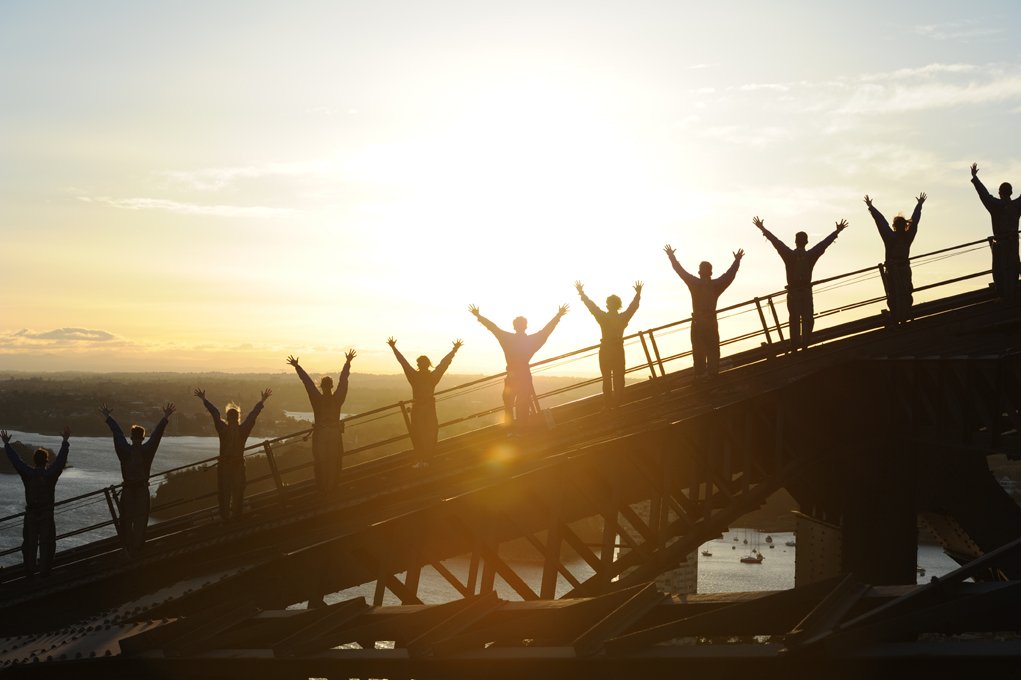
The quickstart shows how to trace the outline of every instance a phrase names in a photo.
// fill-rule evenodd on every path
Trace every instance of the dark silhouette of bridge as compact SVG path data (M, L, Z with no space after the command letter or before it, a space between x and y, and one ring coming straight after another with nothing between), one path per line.
M345 467L337 493L323 497L310 481L286 483L275 454L307 431L249 447L269 459L273 490L246 499L250 508L237 523L216 522L211 507L152 525L142 557L125 561L116 537L117 488L104 490L111 521L84 529L98 539L58 553L51 579L28 582L16 566L3 569L0 630L8 639L0 663L26 673L70 671L80 677L153 668L196 675L255 673L394 676L508 674L560 675L571 672L618 677L641 657L646 674L667 674L675 654L648 650L664 641L691 635L788 635L782 649L851 649L856 638L840 627L852 623L870 631L867 641L897 639L949 618L966 627L981 606L1021 577L1021 510L991 477L984 458L993 452L1021 456L1021 303L998 301L983 283L990 271L981 269L918 286L915 294L954 285L959 291L914 305L908 323L892 325L874 295L819 313L840 321L815 331L811 350L791 355L775 310L782 291L719 310L758 319L760 327L729 337L719 379L695 385L689 370L672 370L689 352L660 353L664 337L690 324L689 319L627 336L646 359L627 368L650 379L627 386L627 405L608 418L598 395L553 406L535 429L509 439L503 427L486 427L442 440L428 469L413 469L410 450ZM667 600L648 584L783 487L794 496L804 516L828 537L823 548L799 544L799 588L738 603L721 598ZM952 594L933 587L922 597L897 586L914 583L919 513L938 532L949 554L965 566ZM360 597L304 611L285 608L364 584L376 587L372 606ZM529 545L542 566L538 581L522 575L503 549L512 541ZM423 604L419 585L426 569L449 583L452 596L447 604ZM881 266L814 282L817 289L880 276ZM917 264L984 247L979 241L915 257ZM493 591L499 579L522 601L504 602ZM493 376L445 392L454 394L501 378ZM535 366L593 353L593 346ZM394 439L348 450L355 457ZM404 606L380 607L388 591ZM599 526L595 542L580 524ZM484 666L490 647L501 664ZM375 417L398 404L350 419ZM465 570L449 561L467 555ZM807 661L799 673L819 670Z

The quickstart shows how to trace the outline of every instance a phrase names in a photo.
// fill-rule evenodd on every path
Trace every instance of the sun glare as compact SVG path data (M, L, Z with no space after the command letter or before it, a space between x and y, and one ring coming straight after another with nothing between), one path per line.
M0 42L7 63L23 64L5 80L8 166L20 168L0 188L0 219L11 253L5 298L9 333L76 327L98 329L143 348L178 342L180 353L145 355L145 361L173 371L189 346L211 370L262 365L251 355L214 355L206 347L327 347L330 363L343 345L376 347L392 332L432 353L480 330L465 309L472 302L503 328L520 313L535 331L565 302L575 306L539 356L588 344L598 332L578 302L572 283L579 278L599 303L611 292L628 299L634 279L647 283L636 328L666 323L690 314L690 298L661 253L668 242L690 270L706 259L723 272L739 247L748 257L723 304L782 288L783 265L749 222L757 213L786 241L800 228L819 239L842 217L853 226L819 265L826 276L876 261L880 247L859 198L867 191L895 212L925 189L933 202L917 247L938 248L989 232L966 173L971 159L980 161L991 182L1018 174L1010 147L987 136L1017 111L1017 71L997 40L960 44L915 31L902 33L912 49L878 53L862 43L837 52L816 50L833 24L819 12L780 27L772 51L745 37L774 16L768 8L660 8L639 12L585 6L559 10L519 3L497 11L463 3L450 13L425 9L396 13L371 5L330 4L304 18L284 10L253 9L247 30L237 31L230 11L197 24L145 22L126 33L99 14L74 18L25 7L1 23L21 37ZM483 370L502 368L472 341L458 363ZM807 61L780 47L780 40L805 39L821 56ZM39 340L32 346L38 366L69 350ZM394 371L384 344L377 360L364 354L365 370ZM255 35L269 23L292 27L274 34L273 50ZM27 356L21 336L6 353L14 367ZM187 58L167 48L193 37ZM98 354L107 346L81 341Z

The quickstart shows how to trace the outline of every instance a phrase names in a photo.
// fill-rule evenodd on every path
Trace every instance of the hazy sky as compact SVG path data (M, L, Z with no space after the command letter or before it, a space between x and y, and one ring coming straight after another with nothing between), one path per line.
M311 370L339 367L346 347L359 349L356 370L391 373L397 368L384 341L393 334L407 354L443 355L455 337L466 340L454 372L499 372L503 367L498 345L466 312L469 302L505 328L520 313L539 329L564 301L574 306L540 357L597 341L598 328L577 301L572 282L581 278L596 301L615 291L628 302L634 279L646 281L643 304L631 327L646 328L689 315L691 301L660 249L669 241L692 271L706 258L722 272L739 246L748 251L740 273L721 305L783 288L783 265L750 222L756 214L787 241L801 228L820 239L842 217L852 223L816 268L819 277L880 262L883 250L860 197L868 191L887 215L911 211L918 191L930 194L916 252L985 237L990 224L967 179L974 160L991 190L1006 178L1021 188L1021 5L1011 2L475 2L8 2L0 3L0 227L5 265L0 280L0 370L288 370L283 358L295 352Z

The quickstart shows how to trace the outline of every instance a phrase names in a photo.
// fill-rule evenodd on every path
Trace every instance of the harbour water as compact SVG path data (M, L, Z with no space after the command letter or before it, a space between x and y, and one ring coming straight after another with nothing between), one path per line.
M791 532L763 533L748 529L735 528L725 533L722 538L708 542L699 548L698 591L705 593L790 589L794 586L796 547L785 546L785 542L796 541L795 535ZM938 545L922 544L918 546L917 563L925 572L924 576L919 573L918 582L925 583L933 576L942 576L956 569L958 565ZM748 564L740 562L741 557L749 556L753 547L759 549L764 558L760 564ZM711 552L712 556L701 556L703 549ZM773 548L765 540L767 536L771 536Z
M735 528L718 539L705 543L698 551L698 590L703 593L776 590L793 588L796 547L785 546L786 542L795 540L793 533L781 532L771 534L773 549L765 540L767 535L753 530ZM120 483L120 468L109 437L73 437L69 458L70 467L62 475L56 489L57 501L73 497ZM207 459L217 454L218 440L214 437L165 437L153 466L154 473ZM56 516L58 534L108 520L110 516L104 496L98 495L90 501L61 509ZM957 566L937 545L920 545L918 549L918 565L926 571L918 580L926 583L930 577L945 575ZM23 486L16 475L0 475L0 512L5 516L21 513L24 506ZM421 595L425 602L443 602L456 595L453 588L431 569L425 569L421 583ZM21 541L21 520L16 519L0 523L0 549L19 548ZM31 446L44 446L56 450L60 444L60 437L12 431L12 438ZM543 565L517 562L516 566L528 582L538 585ZM467 560L459 558L443 562L451 571L464 577L468 570ZM760 564L741 564L740 558L749 554L753 546L763 553L764 559ZM580 581L592 574L584 562L571 564L571 570ZM497 578L497 590L507 599L520 599L507 584ZM92 539L88 536L75 536L61 541L58 550ZM372 586L346 592L343 596L363 595L372 600ZM20 552L0 558L0 565L20 563ZM561 578L558 588L559 595L570 590L569 584ZM712 556L701 556L703 549L711 552ZM113 535L112 528L102 535Z

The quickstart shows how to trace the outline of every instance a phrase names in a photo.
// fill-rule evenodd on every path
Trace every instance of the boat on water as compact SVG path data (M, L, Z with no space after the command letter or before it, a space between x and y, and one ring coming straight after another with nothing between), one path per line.
M740 558L740 563L751 564L761 564L764 559L762 553L755 553L754 555L750 555Z
M708 550L701 550L701 555L705 557L709 557L712 556L712 552Z
M794 540L790 540L785 542L785 546L791 547L795 547L796 545L796 541Z

